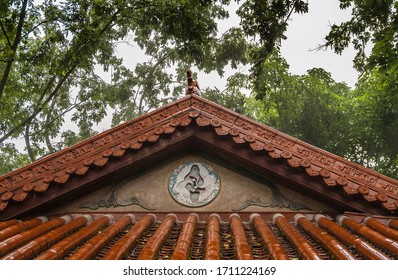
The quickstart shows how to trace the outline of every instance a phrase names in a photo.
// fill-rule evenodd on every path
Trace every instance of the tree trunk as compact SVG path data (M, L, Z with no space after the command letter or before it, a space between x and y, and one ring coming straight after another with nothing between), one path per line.
M27 5L28 4L28 0L24 0L22 6L18 24L17 30L13 44L11 50L13 52L12 59L9 60L6 66L4 71L3 76L0 82L0 100L1 100L7 81L8 78L11 71L12 66L19 44L21 40L22 33L22 29L25 21Z
M25 128L25 135L24 135L26 147L28 154L32 162L36 161L33 150L30 143L30 137L29 133L30 127L30 123L28 123Z

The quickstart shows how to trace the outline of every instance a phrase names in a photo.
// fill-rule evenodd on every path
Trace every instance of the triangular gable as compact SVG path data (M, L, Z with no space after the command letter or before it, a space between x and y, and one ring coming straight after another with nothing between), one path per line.
M268 178L284 182L301 191L323 199L340 209L379 214L396 214L398 206L398 182L390 178L315 147L218 105L196 95L190 95L173 103L104 132L82 142L41 159L31 164L0 177L0 219L3 220L22 215L40 207L45 207L84 192L90 191L101 183L119 178L130 172L141 170L162 159L184 149L196 148L213 154Z

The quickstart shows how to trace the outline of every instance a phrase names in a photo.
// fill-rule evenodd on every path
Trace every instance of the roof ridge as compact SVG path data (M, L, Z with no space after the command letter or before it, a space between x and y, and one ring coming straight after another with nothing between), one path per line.
M230 111L230 113L235 115L249 123L251 123L256 126L260 126L260 127L264 128L270 132L275 132L275 136L279 136L289 140L294 143L299 143L304 147L308 148L333 158L337 158L344 163L353 167L362 169L366 169L368 173L371 173L378 177L385 177L385 179L398 184L398 180L394 179L376 171L372 169L361 165L349 160L345 158L332 153L326 150L313 145L290 135L260 122L252 119L242 114L237 113L229 109L219 105L211 101L207 100L208 103L213 103L214 106L226 111Z
M164 133L172 133L177 126L182 124L177 120L175 124L169 120L185 114L190 110L191 96L186 96L165 106L100 133L83 141L54 153L13 171L0 177L0 212L5 208L10 200L19 201L25 200L29 193L33 190L37 192L45 192L51 182L62 183L66 183L71 174L84 175L88 170L90 165L104 166L107 162L110 156L121 157L128 148L139 149L142 144L147 141L151 142L155 142L160 135ZM153 139L149 139L144 134L159 125L163 124L168 121L170 121L170 127L161 131L154 131Z
M172 134L178 126L188 126L193 119L199 127L211 126L219 136L230 136L237 144L246 143L253 151L263 151L274 159L283 161L293 168L303 169L310 177L321 177L326 185L331 187L341 186L346 194L363 196L367 202L379 201L388 211L395 211L398 207L398 181L359 165L293 137L201 97L194 94L184 97L158 109L105 131L74 145L47 156L21 168L0 177L0 212L5 209L11 200L19 202L24 201L32 191L44 193L52 182L60 184L66 183L71 174L84 175L92 165L100 167L106 165L110 157L121 158L127 149L138 150L146 142L154 143L164 134Z
M116 126L110 128L80 142L73 144L72 146L66 147L60 150L50 154L48 154L35 161L28 164L20 168L14 170L6 174L0 175L0 185L2 180L15 174L15 173L19 173L23 170L34 165L37 165L41 163L49 160L74 149L78 147L83 146L95 140L103 138L105 136L122 129L132 124L140 121L149 117L153 114L159 111L159 112L173 106L177 103L182 102L186 99L190 99L189 96L180 99L155 110L151 112L147 113L125 122Z
M312 145L261 123L255 121L243 115L238 114L217 104L207 101L204 105L200 97L194 96L192 107L199 109L202 114L197 120L198 126L203 126L211 124L216 129L216 133L220 135L231 135L237 143L249 143L252 149L257 151L265 149L272 158L282 158L286 160L291 167L303 167L310 176L321 176L327 185L332 187L338 185L342 186L345 192L350 195L360 194L369 202L380 201L386 209L391 211L398 209L398 180L386 176L378 172L360 165ZM209 107L210 103L214 108Z

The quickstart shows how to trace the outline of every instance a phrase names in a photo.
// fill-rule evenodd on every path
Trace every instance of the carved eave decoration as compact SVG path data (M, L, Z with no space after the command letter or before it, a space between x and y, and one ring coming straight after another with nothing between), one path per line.
M195 95L189 95L173 103L104 132L82 142L41 159L31 164L0 177L0 220L4 220L38 211L79 196L107 183L144 169L181 151L198 150L212 154L267 178L286 184L297 190L327 202L337 209L375 214L396 215L398 206L398 181L315 147Z

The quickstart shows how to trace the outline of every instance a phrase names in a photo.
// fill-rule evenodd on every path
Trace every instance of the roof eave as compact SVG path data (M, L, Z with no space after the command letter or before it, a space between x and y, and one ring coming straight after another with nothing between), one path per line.
M6 219L24 214L69 197L70 194L90 191L98 182L105 183L107 178L149 166L152 160L159 161L162 156L193 148L203 150L255 172L261 176L284 182L295 189L326 200L334 207L344 210L386 215L396 213L398 206L398 182L392 179L336 156L250 119L193 94L150 113L125 123L10 173L0 177L0 219Z

